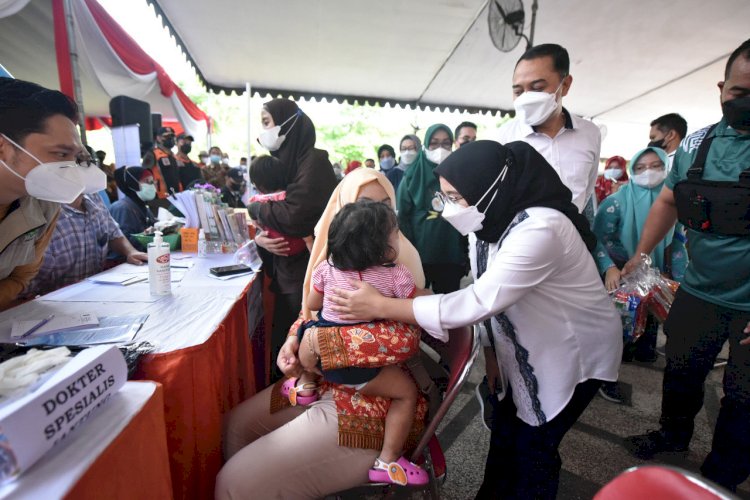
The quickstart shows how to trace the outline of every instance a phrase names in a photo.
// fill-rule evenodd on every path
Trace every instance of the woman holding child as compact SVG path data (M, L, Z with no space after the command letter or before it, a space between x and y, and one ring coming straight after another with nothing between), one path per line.
M310 404L292 406L282 395L279 382L239 405L228 416L225 435L225 457L228 461L217 479L216 498L317 498L368 482L369 472L383 445L385 419L389 403L383 398L361 395L353 388L340 384L321 384L319 400ZM371 368L404 361L419 351L420 329L395 322L376 322L371 338L363 339L360 327L320 329L328 334L317 339L323 370L334 366ZM386 203L392 209L395 203L393 188L384 175L371 169L359 169L344 178L334 192L316 227L316 235L305 279L305 305L311 288L313 271L327 258L329 228L335 216L343 207L360 199ZM425 285L417 250L399 233L397 264L407 268L418 290ZM424 401L419 400L407 442L413 445L422 429L426 409ZM284 373L296 378L301 372L298 360L280 356L279 362ZM349 346L350 356L341 360L333 354L337 347ZM294 328L286 345L296 352L299 345ZM317 315L304 305L301 313L305 320L313 320ZM307 336L299 350L300 355L309 353ZM396 338L396 343L382 340Z
M272 279L271 291L275 294L273 318L272 347L274 353L283 342L289 327L297 317L302 297L302 285L309 256L306 249L300 252L291 252L289 240L280 235L299 238L311 236L314 228L337 182L327 152L315 148L316 137L315 128L309 117L301 111L295 102L287 99L274 99L264 104L261 114L262 131L258 139L259 143L269 151L283 171L283 182L273 190L285 190L285 199L264 202L253 202L248 207L250 217L264 229L255 239L256 243L272 255L265 254L264 267Z

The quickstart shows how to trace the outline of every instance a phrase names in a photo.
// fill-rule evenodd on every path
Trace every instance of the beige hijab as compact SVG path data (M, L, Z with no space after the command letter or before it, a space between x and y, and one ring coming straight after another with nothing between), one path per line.
M372 169L361 168L354 171L345 176L333 192L323 213L314 230L315 238L303 285L303 299L302 310L304 320L314 319L313 312L307 308L306 303L311 284L311 278L313 271L318 264L327 258L327 237L331 221L341 208L345 205L356 201L361 188L371 182L377 182L382 186L391 200L391 205L395 210L395 202L396 196L391 182L381 173ZM420 258L415 248L401 232L400 237L400 251L396 262L404 265L412 272L417 288L424 288L425 280Z

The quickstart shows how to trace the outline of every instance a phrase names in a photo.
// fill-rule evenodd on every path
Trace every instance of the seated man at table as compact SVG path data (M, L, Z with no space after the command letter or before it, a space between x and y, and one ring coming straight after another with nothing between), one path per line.
M62 287L82 280L103 270L106 256L109 249L125 257L128 263L139 265L147 261L147 255L136 250L123 234L109 212L99 199L98 194L80 196L71 204L62 205L61 212L50 243L46 251L43 263L37 275L25 290L24 295L32 298L37 295L45 294Z
M59 203L71 201L84 190L84 184L76 171L64 167L79 161L85 154L75 123L77 116L77 105L62 93L50 90L30 82L0 77L0 311L13 306L18 296L36 274L42 263L43 256L51 238L59 212Z

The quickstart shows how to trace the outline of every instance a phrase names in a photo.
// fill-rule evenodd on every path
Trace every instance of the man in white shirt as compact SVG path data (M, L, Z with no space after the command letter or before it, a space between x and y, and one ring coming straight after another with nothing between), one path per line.
M686 135L687 131L687 122L683 117L676 113L669 113L658 118L652 121L650 125L649 141L648 146L661 148L667 152L668 160L667 171L670 172L676 151L680 143Z
M529 143L550 163L566 186L572 191L572 201L592 222L594 208L593 197L600 156L601 136L598 127L591 122L572 114L562 106L562 99L570 89L573 79L569 72L569 57L566 49L556 44L542 44L527 50L517 62L513 77L513 92L516 117L503 125L499 130L495 139L502 144L520 140Z

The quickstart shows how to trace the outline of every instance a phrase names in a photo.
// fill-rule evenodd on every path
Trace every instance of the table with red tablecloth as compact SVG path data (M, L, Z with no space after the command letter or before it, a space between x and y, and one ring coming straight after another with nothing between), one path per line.
M133 379L156 381L163 386L166 433L174 498L212 498L216 476L222 464L222 421L225 413L264 386L266 350L263 335L253 336L262 318L262 280L256 274L221 280L210 276L208 268L233 264L231 255L210 255L206 258L173 255L173 262L185 265L187 269L172 272L183 276L172 285L172 295L157 300L150 297L147 283L139 283L125 287L84 282L62 289L0 314L0 326L12 310L13 319L31 319L44 315L94 311L98 316L149 315L134 341L150 343L155 349L142 357ZM123 265L114 271L125 272L136 266ZM9 334L0 327L0 341Z
M172 494L164 417L163 391L160 385L152 382L128 382L97 412L14 481L0 488L0 498L17 499L25 498L50 500L63 498L74 500L125 498L147 498L170 499Z

